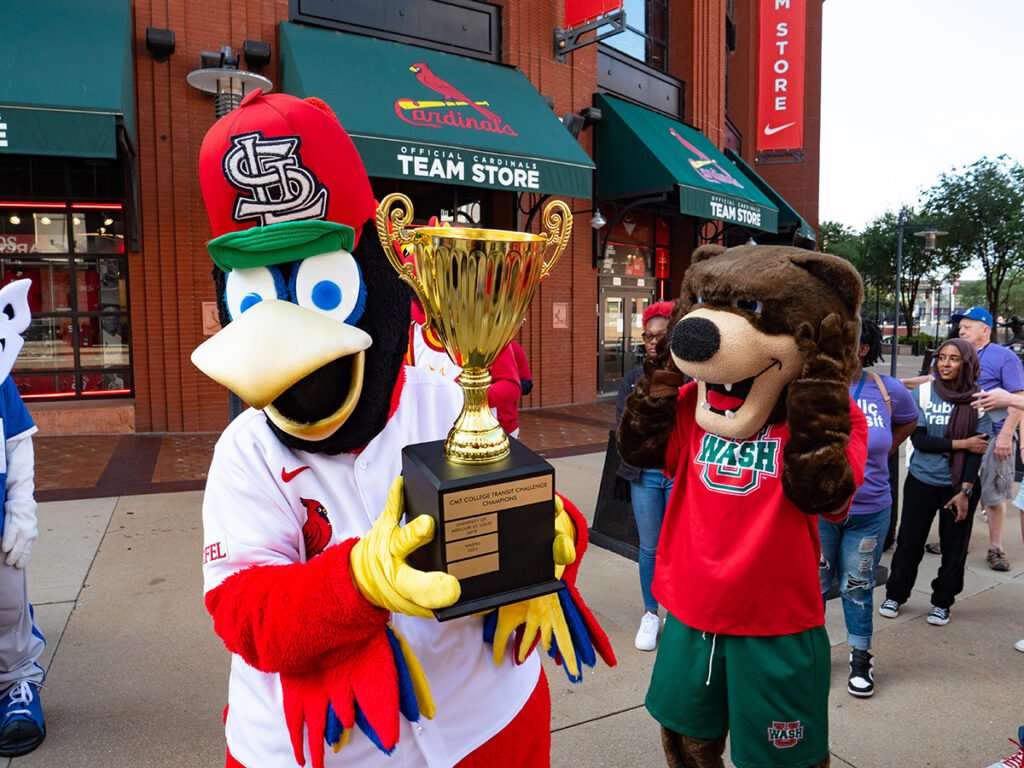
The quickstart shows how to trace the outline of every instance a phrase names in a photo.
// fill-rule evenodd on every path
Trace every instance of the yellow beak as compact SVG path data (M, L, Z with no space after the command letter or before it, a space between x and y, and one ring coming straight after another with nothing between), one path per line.
M365 351L372 343L371 336L358 328L338 322L318 313L281 300L269 300L258 303L194 350L191 356L192 361L203 373L229 389L251 406L265 410L269 418L281 429L303 439L322 440L334 433L352 413L361 393ZM313 424L292 421L272 407L273 401L299 380L338 358L355 355L349 391L340 407L328 417Z

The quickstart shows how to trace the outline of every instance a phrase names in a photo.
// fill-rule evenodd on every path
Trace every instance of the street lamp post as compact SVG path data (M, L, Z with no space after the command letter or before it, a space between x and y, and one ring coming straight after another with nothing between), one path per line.
M902 266L903 238L904 230L907 225L905 212L902 208L898 217L895 292L894 324L891 355L890 375L895 378L897 370L898 344L899 337L900 301ZM929 251L935 250L937 236L948 234L947 232L933 229L927 229L913 234L924 239L924 250ZM912 223L908 226L919 227L926 225ZM907 330L909 335L912 329L908 326Z
M899 339L900 300L902 265L902 254L903 234L905 222L905 214L902 207L898 216L897 237L896 273L895 278L894 321L891 356L890 375L895 378L897 371L898 343ZM910 330L908 327L908 335Z

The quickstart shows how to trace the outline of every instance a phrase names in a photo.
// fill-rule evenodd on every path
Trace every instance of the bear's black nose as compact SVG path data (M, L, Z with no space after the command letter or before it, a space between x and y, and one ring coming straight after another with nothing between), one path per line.
M720 346L720 335L717 326L710 320L700 317L685 318L676 324L671 332L670 343L671 352L681 360L692 362L703 362L713 358Z

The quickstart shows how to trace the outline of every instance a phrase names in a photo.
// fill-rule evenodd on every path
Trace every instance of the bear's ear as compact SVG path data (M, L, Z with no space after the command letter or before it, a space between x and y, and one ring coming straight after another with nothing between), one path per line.
M712 258L728 250L723 246L715 244L707 244L699 247L694 251L691 257L691 264L695 264L702 261Z
M859 314L863 291L861 277L854 267L844 259L824 253L807 251L790 256L792 263L806 270L823 283L830 286L838 293L850 315L855 316Z

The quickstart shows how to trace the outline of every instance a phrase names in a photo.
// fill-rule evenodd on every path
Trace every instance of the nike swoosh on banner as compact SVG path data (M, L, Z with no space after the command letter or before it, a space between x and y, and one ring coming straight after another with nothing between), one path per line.
M286 472L286 471L282 466L281 474L281 478L284 483L287 483L294 479L301 472L310 468L309 466L302 466L290 472Z
M793 125L795 125L795 122L791 122L777 127L772 127L769 125L764 126L764 134L768 136L772 135Z

